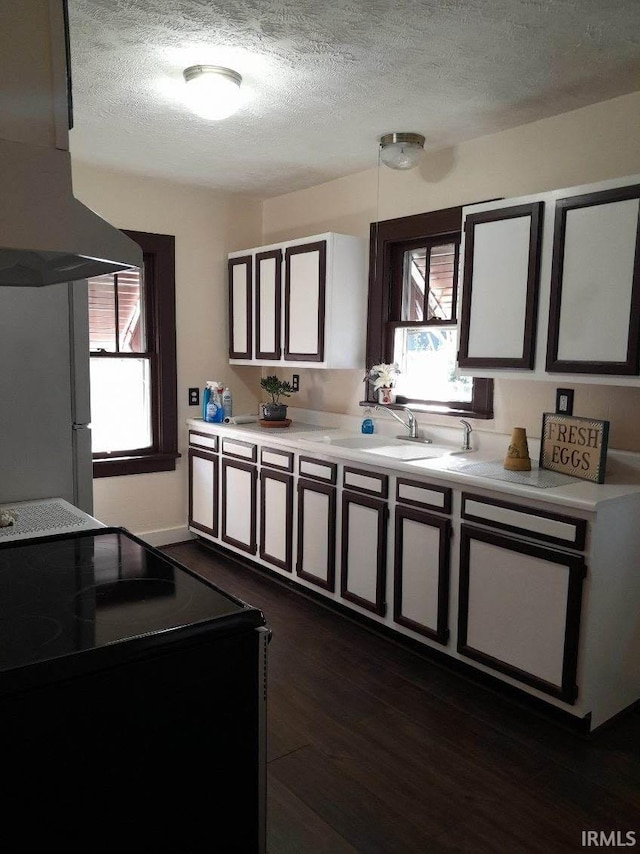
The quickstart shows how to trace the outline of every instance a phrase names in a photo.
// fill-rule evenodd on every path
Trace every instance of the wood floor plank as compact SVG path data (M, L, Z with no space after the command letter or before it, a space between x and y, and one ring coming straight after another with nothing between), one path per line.
M495 691L466 679L337 614L260 572L219 556L195 542L166 547L167 553L234 595L262 609L274 636L269 648L268 681L268 854L339 854L357 851L366 854L439 854L443 852L560 854L581 850L581 830L640 831L640 713L625 715L591 741L579 736Z

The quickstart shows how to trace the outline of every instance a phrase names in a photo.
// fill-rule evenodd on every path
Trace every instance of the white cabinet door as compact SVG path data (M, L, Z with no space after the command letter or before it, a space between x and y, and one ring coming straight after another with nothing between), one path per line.
M364 495L343 491L342 497L341 594L343 598L383 617L386 612L385 590L386 586L386 565L388 509L386 501Z
M505 200L464 207L464 262L459 301L461 324L458 363L461 373L480 377L521 377L566 383L595 383L628 386L640 386L640 175Z
M218 538L218 454L210 453L189 448L189 527L214 538Z
M636 185L577 196L570 196L556 201L547 370L556 372L637 375L640 362L640 186Z
M253 352L252 345L253 314L252 295L253 257L250 253L239 257L230 258L228 262L229 292L229 357L232 359L251 360Z
M326 278L326 266L327 244L325 240L288 247L285 252L285 349L284 356L286 360L300 361L323 362L324 356Z
M256 294L255 299L256 333L255 351L257 360L279 360L281 356L281 339L282 251L278 249L255 253L255 284Z
M259 556L265 561L287 572L292 572L293 507L293 480L291 475L263 469L260 475L261 488L260 543Z
M221 535L222 541L242 550L255 555L257 551L256 529L257 470L255 465L235 460L222 458L222 486L221 493L222 515L222 526Z
M469 214L465 219L464 270L459 361L460 367L533 368L534 364L541 248L543 202L507 206L499 209Z
M296 574L315 585L332 592L335 587L336 510L336 489L334 484L315 482L301 478L298 482L297 555Z
M397 506L395 513L394 572L394 622L445 645L448 640L449 558L449 547L451 528L450 521L413 508Z
M578 693L576 678L583 578L586 571L583 557L463 525L461 531L458 652L495 670L571 704L575 703Z

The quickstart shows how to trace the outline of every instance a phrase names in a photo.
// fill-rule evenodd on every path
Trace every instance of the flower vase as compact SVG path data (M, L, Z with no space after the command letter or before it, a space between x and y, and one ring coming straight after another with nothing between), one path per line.
M396 398L394 389L391 387L381 387L377 389L378 397L378 402L381 404L386 405L395 403Z

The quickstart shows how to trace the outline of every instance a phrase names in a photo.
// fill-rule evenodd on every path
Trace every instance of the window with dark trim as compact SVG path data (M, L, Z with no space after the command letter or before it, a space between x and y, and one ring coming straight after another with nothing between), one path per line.
M144 268L89 279L89 310L94 477L101 477L175 470L177 456L176 340L175 323L175 240L174 236L123 230L125 234L138 243L143 251Z
M379 363L397 362L397 342L401 336L411 335L415 341L440 335L455 347L458 323L456 312L462 208L456 207L374 223L370 227L370 261L367 339L367 368ZM436 400L416 395L397 395L396 402L423 411L488 419L493 417L493 380L474 378L465 399ZM373 389L367 385L367 402L375 402ZM414 267L415 275L412 279L408 266Z

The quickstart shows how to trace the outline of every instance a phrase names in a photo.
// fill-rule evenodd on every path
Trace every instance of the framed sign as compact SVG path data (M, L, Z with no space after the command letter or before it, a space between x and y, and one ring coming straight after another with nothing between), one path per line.
M543 469L553 470L575 477L599 483L604 482L609 425L609 421L604 421L563 415L555 413L543 413L539 467Z

